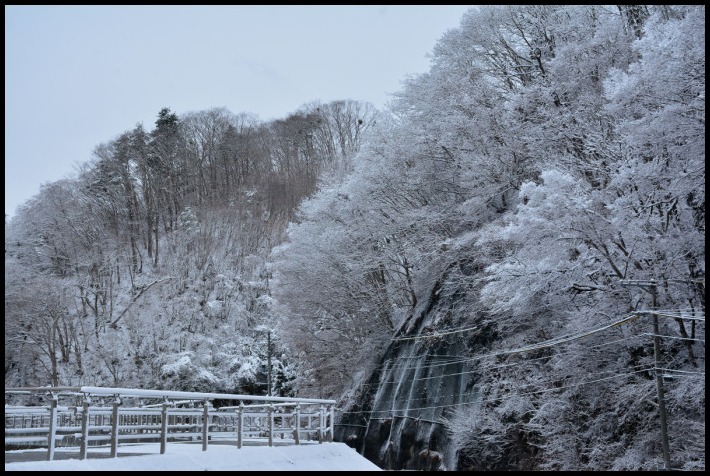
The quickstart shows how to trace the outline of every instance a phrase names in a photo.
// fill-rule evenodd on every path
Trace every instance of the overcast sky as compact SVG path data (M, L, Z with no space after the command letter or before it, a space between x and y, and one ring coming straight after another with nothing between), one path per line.
M94 147L141 123L151 131L159 109L166 106L178 114L223 106L235 113L252 112L264 120L282 118L307 103L316 100L356 99L370 102L383 109L406 75L426 72L430 63L427 56L443 33L457 26L467 6L104 6L5 6L5 214L14 215L16 207L38 193L41 184L74 175L77 164L90 160Z

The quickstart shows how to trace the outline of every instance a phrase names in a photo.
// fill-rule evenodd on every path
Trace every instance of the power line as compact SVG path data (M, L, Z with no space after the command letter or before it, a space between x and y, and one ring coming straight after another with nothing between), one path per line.
M550 379L548 380L544 380L526 383L522 384L530 386L550 384L555 382L560 379ZM652 370L655 368L648 366L652 364L637 364L630 367L633 369L638 369L635 371L643 371ZM454 397L460 394L453 394L443 395L437 394L436 397L438 399L449 397ZM594 375L601 375L617 371L613 368L612 370L600 371ZM431 398L427 396L428 397L424 397L414 398L408 399L408 401L427 400ZM399 382L394 381L392 382L382 382L385 383L390 383L394 384ZM458 374L450 374L444 376L452 376ZM555 389L563 388L565 387L555 387ZM417 380L426 380L424 379L414 379Z
M538 357L517 362L496 364L492 363L477 366L475 369L450 374L446 374L430 377L421 377L414 379L410 379L410 381L424 380L474 373L482 373L493 370L498 370L525 365L533 364L541 360L547 360L569 354L573 354L578 355L578 351L571 349L563 351L557 351L554 355ZM413 370L426 370L438 367L455 364L470 362L481 359L480 358L471 358L460 361L441 364L437 364L417 366L411 366L403 368L395 366L391 367L391 371L397 371L401 373L407 372ZM634 339L643 335L633 335L624 338L605 343L595 345L588 348L592 349L599 348L609 345ZM401 379L397 381L379 381L376 385L401 383ZM369 387L371 384L365 384Z
M578 354L577 350L569 350L565 351L559 351L553 356L545 356L512 363L498 364L490 364L476 367L475 369L454 373L415 378L408 380L411 382L422 380L429 380L439 378L476 373L482 373L488 371L514 367L530 364L541 360L545 360L567 354ZM422 367L411 366L403 369L395 367L392 367L393 370L397 370L401 373L412 370L417 370L434 368L435 366L420 366ZM402 380L392 380L390 381L379 381L378 385L399 383ZM635 335L627 338L614 341L619 342L643 336L641 335ZM595 346L589 348L600 347L612 344L610 343L606 343ZM451 365L451 362L446 364L435 364L437 366ZM456 363L465 363L471 360L455 362Z
M670 317L678 319L694 320L705 321L704 312L689 308L682 309L673 309L663 310L659 309L652 311L636 311L631 314L650 313L654 313L663 317ZM434 334L422 335L395 338L389 339L392 341L402 341L433 338L436 338L448 335L466 332L468 331L481 329L484 325L477 325L460 328L448 328ZM695 314L702 315L702 317L689 317L682 314L684 311L690 314ZM678 314L670 314L674 312Z
M430 365L428 368L459 363L469 362L490 357L517 354L547 348L589 336L634 320L646 314L634 313L626 317L606 325L578 333L562 336L535 344L500 352L495 352L462 360ZM507 396L524 396L571 388L616 378L620 376L631 375L656 369L654 366L645 366L644 368L630 372L565 386L531 392L514 394ZM467 404L496 401L503 397L472 402L463 402L455 404L413 408L409 408L401 410L385 410L361 412L342 412L359 414L364 413L393 413L397 411L409 411L442 408ZM431 377L423 377L411 380L418 381L460 375L493 369L526 364L530 361L525 361L513 364L507 364L451 374L447 374ZM653 334L644 333L613 341L617 342L639 337ZM400 383L401 381L379 382L379 385ZM420 398L410 399L408 401L428 400L429 396ZM408 369L423 369L415 366ZM449 332L438 335L446 335L454 332ZM469 330L472 328L466 328L459 331ZM538 359L551 358L549 357L542 357ZM601 347L607 343L594 347ZM667 318L676 316L663 316ZM642 364L637 364L634 368ZM392 369L397 368L393 365Z
M645 315L643 314L654 315L661 317L666 317L676 319L695 321L700 321L705 322L705 316L703 312L696 311L692 313L698 314L699 317L693 317L687 316L682 314L682 311L676 310L663 310L655 309L653 310L635 311L634 314ZM677 315L672 313L677 312Z
M480 325L470 327L461 329L451 328L453 329L445 329L445 332L442 332L434 334L416 336L396 338L392 338L391 341L401 341L422 339L431 338L437 338L443 336L448 335L465 332L476 329L480 329L482 326Z
M658 370L671 372L675 372L679 373L688 374L705 375L705 372L698 372L679 370L675 369L659 368L655 368Z
M343 411L342 414L385 413L392 413L400 411L406 411L425 410L451 407L471 404L488 403L518 396L526 396L577 387L589 384L644 372L654 369L652 366L646 368L631 372L624 373L598 379L582 382L575 384L530 392L511 394L501 397L491 398L473 401L469 401L442 405L388 410L374 410L347 412Z
M423 407L410 407L397 409L381 410L343 411L336 408L335 410L342 414L351 414L358 415L369 414L369 419L374 420L382 420L387 418L377 418L370 415L374 414L387 414L392 413L391 417L419 419L420 418L407 415L395 415L394 412L404 412L455 407L473 404L478 404L509 400L515 397L520 397L534 395L559 390L578 387L602 381L611 380L615 378L632 375L637 373L653 371L655 367L648 367L633 372L623 373L611 376L570 385L528 392L518 393L514 393L499 397L494 397L448 404ZM665 378L699 378L704 377L704 373L701 375L664 375ZM422 420L437 424L442 422L433 422L429 420ZM420 399L413 399L409 401L415 401ZM342 426L350 426L343 423Z
M607 325L587 331L583 331L579 333L562 336L536 344L506 351L476 356L467 357L461 356L461 360L454 360L447 362L428 365L427 367L443 366L458 363L469 362L502 355L532 351L537 350L591 335L616 326L620 325L651 313L645 312L635 312L624 318ZM420 338L425 338L438 337L467 331L480 328L482 326L474 326L458 329L453 329L449 332L440 333L424 336L418 336L396 339L392 340L412 340ZM655 311L654 314L664 317L701 321L705 322L704 318L694 318L686 316L669 314L672 312L683 312L682 308L681 310ZM423 356L406 357L398 358L397 361L405 359L421 359ZM379 365L375 369L387 369L387 364ZM447 358L451 356L432 356L427 358L435 357L440 358ZM662 337L677 338L672 336L664 336ZM643 335L652 335L650 334L640 334ZM425 368L421 366L418 368Z
M672 339L688 341L693 341L706 343L704 339L689 338L673 336L659 334L649 333L643 333L639 335L657 337Z
M498 353L493 355L503 355L520 353L547 348L556 345L589 336L610 328L620 326L620 325L637 319L639 316L633 314L607 325L594 329L567 336L563 336L545 341L540 343L509 350Z
M513 393L499 397L491 397L475 401L462 402L453 404L414 408L408 408L404 411L426 409L443 408L474 403L488 403L507 400L513 397L519 397L540 394L560 390L578 387L590 384L613 379L616 378L654 370L654 367L646 367L635 371L613 375L611 376L559 387L543 389L529 392ZM373 412L383 412L398 411L400 410L379 410ZM696 376L686 376L692 378ZM673 376L676 378L681 376Z
M427 356L423 355L403 357L397 358L393 366L389 368L387 364L393 361L388 359L388 363L377 366L373 369L396 369L401 371L405 371L420 368L418 369L432 368L462 363L467 363L485 359L492 356L494 354L486 354L477 356L464 356L460 355L448 356ZM427 364L425 365L405 367L406 368L396 367L404 360L413 360L430 359L436 357L445 358L450 357L455 359L448 362ZM637 334L620 339L591 346L588 348L592 349L630 340L639 337L643 335ZM549 359L553 356L544 356L526 360L522 362L513 364L504 364L512 366L540 360ZM576 352L568 349L568 351L557 351L556 356L562 354Z
M387 363L376 367L374 369L387 370L396 370L403 372L414 370L429 369L451 365L471 363L491 357L499 356L498 352L476 356L449 356L457 358L447 362L441 362L422 365L411 365L407 367L400 366L400 360L409 360L428 359L428 356L419 356L403 357L396 360L394 364L389 368ZM479 366L476 370L484 370L492 368L498 368L509 367L531 363L540 360L544 360L569 353L578 353L574 350L560 351L558 350L554 355L539 357L515 363L505 364L498 366ZM605 346L627 341L641 337L655 335L650 333L642 333L633 335L612 341L594 345L589 347L591 349L599 348ZM662 337L703 342L705 340L663 335L658 335ZM446 356L431 356L434 357L448 357ZM401 365L409 365L405 363Z
M520 353L549 347L562 343L568 342L600 332L609 328L617 326L641 316L633 314L607 325L579 333L567 335L552 339L533 345L501 352L495 352L480 356L467 357L461 356L431 356L445 358L458 358L449 362L418 366L413 366L402 368L397 367L400 359L389 369L404 372L410 370L419 370L455 364L468 363L486 358ZM441 378L501 369L525 365L541 360L549 359L554 356L546 356L513 363L494 365L480 366L473 370L412 379L411 382ZM653 334L643 333L605 343L594 345L589 348L598 348ZM394 384L401 383L401 380L394 381L380 381L375 385ZM557 351L556 356L577 352L572 350ZM421 359L422 356L404 357L404 359ZM652 370L652 367L639 370L631 373ZM408 401L425 400L429 397L423 398L409 399ZM606 380L609 378L602 378L591 382ZM557 387L553 390L569 387ZM364 385L370 388L370 383ZM674 338L674 336L660 336ZM637 364L634 368L638 367L642 364ZM698 341L705 341L698 339L692 339ZM387 364L380 367L385 368Z
M640 316L632 314L612 323L593 329L572 334L565 335L534 344L499 352L494 352L477 358L493 357L528 352L548 348L559 344L568 342L595 334L613 327L638 319Z

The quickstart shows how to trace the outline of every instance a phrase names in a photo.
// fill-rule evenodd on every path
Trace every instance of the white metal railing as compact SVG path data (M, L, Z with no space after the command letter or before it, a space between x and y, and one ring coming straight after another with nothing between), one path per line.
M207 451L209 439L217 436L228 439L235 439L237 447L241 448L245 438L267 439L268 445L273 445L275 437L298 444L304 439L333 442L334 400L259 396L246 395L96 387L37 387L39 388L6 389L6 394L43 395L49 397L49 406L5 406L5 448L20 445L47 446L47 460L53 460L56 446L78 446L80 459L86 459L90 444L109 443L111 448L111 457L117 457L118 442L152 440L160 442L160 454L165 453L167 441L202 440L202 450ZM136 406L122 406L123 400L130 399L158 399L161 403ZM210 403L216 399L236 401L238 405L215 408ZM73 397L82 401L80 405L59 405L59 397ZM110 406L94 400L111 398ZM175 405L193 404L193 408L179 408ZM244 404L245 401L266 403Z

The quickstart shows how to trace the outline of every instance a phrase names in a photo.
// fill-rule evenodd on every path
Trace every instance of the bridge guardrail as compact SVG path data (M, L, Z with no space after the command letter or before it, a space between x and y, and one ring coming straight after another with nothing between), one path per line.
M116 458L119 442L155 440L160 443L160 453L164 454L167 442L187 439L194 441L201 440L203 452L207 450L209 440L216 437L236 440L237 447L241 448L245 438L266 439L271 447L275 437L298 444L304 439L333 442L334 400L310 399L136 389L89 387L34 388L6 389L6 394L18 393L34 395L42 394L50 399L48 406L5 406L5 449L24 445L47 447L47 460L53 460L55 447L79 447L80 459L87 458L88 447L103 443L111 444L111 456ZM161 403L142 406L122 406L125 399L159 399ZM239 405L215 408L211 404L216 399L238 401ZM59 398L81 399L81 405L59 405ZM107 397L114 399L110 405L96 400ZM245 405L245 401L268 402ZM176 406L190 404L188 408Z

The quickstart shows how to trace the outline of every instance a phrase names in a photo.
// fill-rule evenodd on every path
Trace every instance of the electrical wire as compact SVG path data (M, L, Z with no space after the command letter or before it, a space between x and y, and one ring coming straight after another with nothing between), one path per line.
M659 334L649 333L644 333L640 335L655 337L673 339L677 340L692 341L705 343L705 340L703 339L689 338L673 336Z
M518 354L547 348L589 336L634 320L643 314L632 313L632 314L609 324L583 332L562 336L544 341L540 343L500 352L493 352L482 356L478 356L459 361L453 361L431 365L429 368L468 361L480 360L489 357L493 357ZM647 372L656 368L652 366L645 366L644 368L628 373L619 374L570 385L552 388L531 392L512 394L505 397L508 398L515 396L525 396L576 387L642 372ZM406 411L423 410L450 407L473 403L481 403L501 400L502 397L492 399L478 400L475 402L463 402L445 405L423 407L409 408L398 410L372 410L364 412L342 412L345 413L368 413L371 415L374 413L392 413L395 417L394 413L398 411ZM411 380L412 382L417 381L461 375L476 372L480 372L484 369L479 369L475 370L442 375L431 377L423 377ZM643 336L654 335L652 334L645 333L618 340L616 341L622 341L637 337ZM519 363L496 366L500 368L528 363L527 360ZM407 400L410 402L420 400L429 400L429 396ZM392 384L402 383L401 381L380 382L379 385L391 383ZM452 334L455 332L438 333L437 336ZM470 330L473 328L466 328L458 331ZM677 317L672 315L666 315L663 317ZM410 367L416 369L422 369L422 367ZM601 344L594 347L600 347L606 344ZM396 365L391 368L396 370ZM633 368L640 366L640 363ZM694 375L686 375L690 377ZM455 395L448 395L452 397Z
M516 348L500 352L495 352L467 358L460 358L456 356L432 356L443 358L453 358L450 361L422 366L416 366L401 368L396 367L401 359L398 359L392 367L387 367L388 363L384 364L378 368L401 372L413 369L414 371L449 365L467 363L488 358L511 355L549 348L557 345L567 343L581 338L590 336L608 329L627 323L647 314L643 313L632 313L624 318L597 328L572 334L565 335L535 344ZM474 370L413 379L410 382L450 377L482 372L486 370L499 369L527 364L535 360L552 358L547 356L509 364L484 366ZM392 339L396 340L413 340L419 337L426 338L444 336L480 328L482 326L474 326L426 336L415 336L410 338ZM653 336L653 334L643 333L614 341L619 342L642 336ZM378 382L378 385L393 384L399 384L403 380ZM606 377L600 379L573 385L574 386L606 380L613 377ZM430 357L426 356L417 356L405 357L405 359L426 359ZM560 389L568 387L554 387L556 388L530 393L532 394ZM677 315L657 313L665 317L677 318ZM604 343L592 347L601 347L612 343ZM428 397L414 399L408 401L428 399ZM642 369L631 373L636 373L649 370ZM556 352L557 356L566 352ZM665 337L676 338L673 336L661 336ZM698 339L691 339L698 341L705 341ZM424 409L433 407L421 407Z
M427 377L423 377L413 378L407 381L413 382L423 380L427 380L470 374L481 374L486 372L521 366L537 362L535 361L550 359L554 356L545 356L546 357L541 357L513 363L501 364L493 364L478 366L471 370L447 374L436 375ZM573 350L567 350L569 351L559 352L553 357L558 357L565 354L578 354L578 352ZM390 381L380 381L379 385L400 383L403 380L392 380ZM405 370L427 369L432 367L426 367L410 367ZM400 374L405 371L395 368L392 370L397 370Z
M496 401L508 399L512 397L517 397L533 395L582 386L603 381L653 370L653 366L639 370L615 375L598 379L582 382L570 385L540 390L538 391L512 394L501 397L482 399L443 405L436 405L432 406L387 410L374 410L354 412L342 411L341 414L386 413L405 412L419 410L425 410L445 408L473 404L488 403Z
M622 319L591 330L583 331L578 333L565 335L545 341L539 343L499 352L493 352L477 356L473 356L465 360L468 361L482 360L484 359L539 350L551 347L559 344L568 342L598 333L610 328L618 326L636 319L641 316L634 315L630 315ZM432 364L431 366L437 366L450 365L454 363L464 362L464 360L457 362L451 362ZM381 369L388 368L382 365Z
M511 363L479 365L473 370L431 377L424 377L414 380L439 378L445 376L452 376L473 373L482 373L486 371L517 367L524 365L533 364L538 361L544 360L548 360L554 357L560 357L569 354L577 355L579 351L572 349L564 351L558 351L553 355L534 358ZM394 366L387 369L390 371L396 371L399 373L421 370L425 370L457 364L465 364L481 359L478 357L474 357L451 362L417 366L401 367ZM591 349L598 348L633 339L650 335L645 333L630 336L622 339L618 339L613 341L588 347ZM399 381L380 381L379 384L396 383Z
M691 313L698 314L698 317L694 317L688 316L683 314L677 310L661 310L657 309L653 310L635 311L634 314L643 315L655 315L659 317L666 317L674 319L696 321L705 322L705 317L703 312L696 311ZM674 314L675 311L678 314Z
M374 367L373 370L396 369L400 371L406 371L419 368L432 368L461 363L467 363L485 359L491 356L488 354L476 356L464 356L458 355L452 356L440 355L442 356L434 355L432 356L422 355L403 357L397 358L393 366L389 367L392 360L388 360L387 363ZM448 362L435 363L424 365L405 367L397 367L401 361L440 358L452 357L452 360ZM594 345L588 348L592 349L630 340L635 338L642 337L640 333L612 341ZM549 359L554 356L546 356L526 360L519 363L522 364L542 360ZM575 353L577 351L569 350L567 351L558 351L555 356L563 355L566 353ZM517 363L509 365L519 365Z
M699 311L687 308L688 309L659 309L644 311L636 311L631 314L635 315L654 314L663 317L668 317L676 319L694 320L699 321L705 321L704 312ZM453 334L466 332L471 330L482 329L482 325L459 328L448 328L434 334L422 335L395 338L389 339L394 342L401 341L435 338ZM684 311L690 314L696 314L701 315L704 317L691 317L681 314Z
M531 351L583 337L617 326L648 314L644 312L642 313L635 312L630 315L620 320L604 326L592 330L560 337L537 344L499 353L494 353L481 356L477 356L466 358L470 361L483 359L492 356L504 355L507 353L515 353ZM405 338L393 339L394 340L412 340L420 338L428 338L439 337L467 331L480 328L482 326L475 326L458 329L452 329L448 332L439 333L425 336L414 336ZM685 309L679 310L668 310L668 314L664 311L660 310L654 313L659 316L677 319L682 319L700 321L704 322L705 318L693 318L685 316L669 314L672 312L681 312ZM460 361L452 361L439 364L431 364L432 366L441 365L448 365L465 361L465 359ZM387 363L374 368L374 370L387 368ZM404 357L406 359L420 359L421 355L420 356ZM435 356L438 357L449 357L447 356ZM666 336L672 338L672 336ZM397 359L398 361L403 359Z
M705 376L705 372L697 372L687 371L676 369L671 369L656 367L655 370L660 370L666 372L673 372L687 374L701 375Z
M553 384L559 381L559 379L547 379L549 380L544 380L526 383L522 384L528 386ZM645 371L652 370L655 368L650 364L637 364L630 367L636 371ZM451 397L456 397L461 394L450 394L446 395L436 394L436 398L439 399ZM616 372L616 369L609 369L611 370L601 371L596 373L595 375L602 375L606 373ZM431 398L427 396L427 397L414 398L408 399L408 401L427 400ZM400 382L384 382L395 384ZM555 389L560 388L564 388L562 387L555 387ZM449 376L454 374L450 374Z
M577 387L625 376L643 372L649 372L653 370L653 367L647 367L636 371L620 374L579 383L529 392L513 393L499 397L492 397L479 400L426 407L412 408L405 409L405 411L414 410L429 409L444 408L462 405L488 403L506 400L513 397L523 397L560 390ZM682 376L670 376L664 375L664 377L677 378L698 378L694 375ZM395 410L374 410L374 412L383 413L391 412Z
M437 338L443 336L448 335L465 332L476 329L482 328L483 326L479 325L466 328L458 329L455 328L451 329L444 329L445 332L441 332L434 334L426 335L422 335L407 337L396 338L392 338L391 341L401 341L421 339L432 338Z

